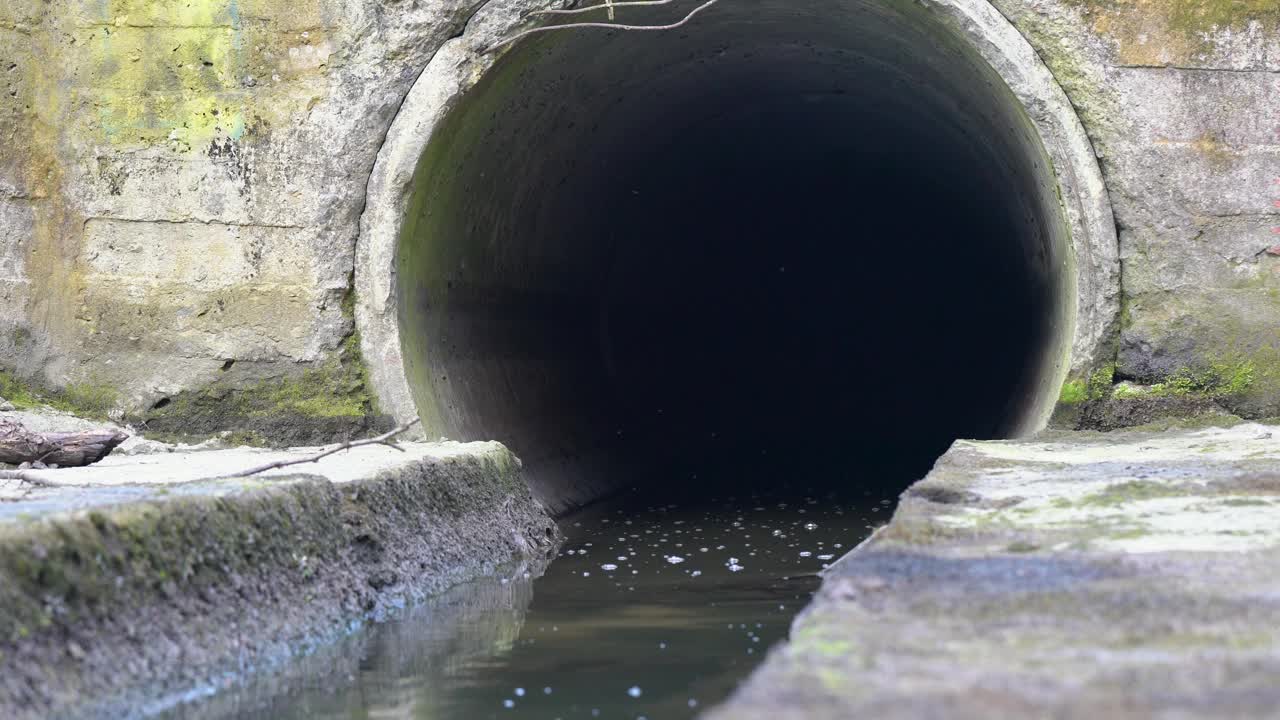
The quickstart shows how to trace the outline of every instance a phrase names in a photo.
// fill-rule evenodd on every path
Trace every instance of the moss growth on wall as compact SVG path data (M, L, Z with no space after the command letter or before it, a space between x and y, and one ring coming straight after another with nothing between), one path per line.
M216 381L198 390L181 393L135 420L152 436L170 440L193 440L220 432L227 442L259 446L278 445L320 444L388 429L394 424L390 418L381 415L371 391L365 366L360 355L358 335L353 334L344 341L338 351L326 361L303 369L295 373L258 379L247 384L233 377Z
M1230 425L1251 417L1261 417L1269 406L1263 401L1262 411L1251 410L1252 403L1271 397L1275 392L1268 383L1260 383L1260 378L1271 378L1263 355L1212 359L1196 366L1184 366L1168 374L1159 382L1144 386L1123 381L1115 384L1114 366L1109 366L1097 372L1086 382L1078 380L1068 383L1064 388L1053 423L1055 427L1101 430L1138 427L1155 428Z
M1280 3L1272 0L1074 0L1068 1L1086 11L1095 32L1115 41L1121 61L1126 63L1160 65L1183 61L1215 51L1220 38L1225 42L1237 31L1247 30L1256 23L1270 29L1280 28Z
M110 143L130 145L165 145L177 152L188 152L220 139L239 140L254 122L282 120L289 109L300 107L299 92L281 93L277 88L282 77L291 80L323 75L330 49L324 4L315 0L284 2L277 0L108 0L83 6L83 18L88 21L76 39L90 74L94 108L92 129ZM256 78L274 78L276 82L257 84ZM322 83L307 83L322 92Z
M0 371L0 396L12 403L19 410L47 407L94 419L103 419L119 405L120 395L112 386L99 382L72 383L57 391L44 390L33 384L21 381L9 372Z
M1253 386L1257 374L1253 361L1245 359L1231 362L1215 361L1202 368L1182 368L1171 375L1166 381L1151 386L1144 391L1131 396L1155 395L1181 396L1192 394L1201 394L1213 397L1224 397L1240 395L1246 392Z
M1120 13L1145 14L1150 22L1190 35L1201 35L1216 30L1239 29L1248 27L1250 23L1280 20L1280 4L1273 0L1161 0L1154 2L1147 0L1070 0L1075 4L1090 10L1090 14L1099 13L1105 16L1112 16Z
M1087 384L1081 380L1069 380L1064 383L1060 392L1059 403L1070 405L1081 403L1088 399Z
M0 371L0 398L4 398L20 409L28 409L42 405L38 395L32 391L30 387L19 381L8 372Z
M1094 371L1087 379L1068 379L1062 387L1059 397L1059 403L1065 405L1074 405L1107 397L1110 393L1113 385L1116 366L1111 362Z

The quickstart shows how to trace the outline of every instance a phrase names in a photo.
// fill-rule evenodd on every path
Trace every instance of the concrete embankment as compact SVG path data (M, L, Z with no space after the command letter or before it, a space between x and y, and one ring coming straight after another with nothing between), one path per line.
M517 560L539 565L558 539L558 530L522 480L519 460L498 443L407 443L403 453L381 446L360 448L325 460L244 479L204 480L309 451L224 450L112 457L93 467L35 472L58 486L45 488L0 480L0 714L14 719L93 716L128 717L247 671L275 664L382 613Z
M820 594L792 627L791 636L728 702L709 714L713 720L857 718L1145 718L1274 717L1280 705L1280 470L1280 427L1243 423L1234 427L1192 431L1047 434L1031 441L957 442L926 478L906 492L892 521L827 572Z

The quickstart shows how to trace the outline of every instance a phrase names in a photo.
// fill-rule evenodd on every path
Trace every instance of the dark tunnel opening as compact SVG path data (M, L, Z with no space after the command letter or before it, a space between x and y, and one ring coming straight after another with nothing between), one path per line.
M1051 167L1024 111L995 72L943 24L915 5L867 0L861 2L724 4L677 32L625 34L569 31L538 36L509 51L451 111L433 137L419 166L397 263L401 334L408 376L427 425L453 437L502 440L521 456L536 492L558 511L629 483L696 486L749 481L871 485L899 489L924 473L954 438L1003 438L1039 424L1066 351L1066 232Z

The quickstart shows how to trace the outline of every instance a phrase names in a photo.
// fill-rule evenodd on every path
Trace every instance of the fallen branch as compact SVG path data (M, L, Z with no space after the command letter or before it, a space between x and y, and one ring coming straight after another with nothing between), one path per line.
M72 467L90 465L102 459L130 436L115 429L106 429L75 432L40 433L29 430L19 422L0 418L0 462L18 465L26 463L65 467Z
M682 19L674 23L663 25L632 25L609 22L586 22L531 28L498 41L482 50L480 54L486 54L504 45L509 44L532 34L557 30L581 28L602 28L626 31L660 31L676 29L686 24L699 13L717 3L720 0L708 0L692 10ZM614 7L630 4L646 4L645 3L612 3L601 6L594 6L588 9L598 9L602 7ZM563 14L556 11L542 11L548 14ZM654 2L650 4L666 4Z
M348 441L313 455L276 461L224 476L221 478L233 478L246 477L272 470L300 464L317 462L336 453L358 447L370 445L383 445L404 453L403 448L393 442L393 438L407 431L419 423L420 419L416 417L412 420L398 426L392 430L376 437L353 441Z
M0 470L0 480L17 480L38 487L57 487L61 484L44 479L26 471L18 470Z

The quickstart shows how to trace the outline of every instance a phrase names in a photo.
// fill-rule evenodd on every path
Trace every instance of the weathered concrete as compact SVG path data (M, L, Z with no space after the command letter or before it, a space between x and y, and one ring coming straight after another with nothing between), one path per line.
M362 0L156 2L19 1L0 8L0 138L9 150L0 159L0 361L27 382L57 388L97 388L93 404L139 416L161 401L214 388L217 397L300 376L339 356L356 324L375 336L392 337L383 307L394 283L386 253L358 248L404 209L393 200L412 183L416 155L403 139L430 126L491 61L475 51L517 24L535 2L458 2L386 6ZM1083 376L1094 361L1118 360L1118 378L1153 383L1183 369L1241 360L1257 367L1256 380L1239 405L1252 417L1280 414L1280 350L1276 349L1277 257L1263 251L1274 243L1277 149L1273 120L1280 110L1280 15L1270 1L1122 3L1089 0L949 0L921 6L950 18L1022 99L1055 163L1076 228L1079 276L1101 279L1080 311L1072 366ZM395 341L366 343L384 410L402 416L413 404L395 378L401 358ZM353 412L346 382L318 388L302 411L323 416L326 399ZM352 314L352 273L368 273L368 309ZM1119 223L1119 247L1106 248L1106 223L1097 210L1110 200ZM1101 161L1102 188L1084 160L1091 147ZM1111 262L1118 250L1125 271L1117 297ZM1089 141L1073 137L1075 111ZM373 414L365 391L354 406Z
M635 407L668 392L694 395L673 389L697 371L655 361L636 372L634 356L653 351L695 358L716 353L682 341L678 322L663 322L667 304L700 306L700 296L748 295L751 288L711 287L769 261L784 266L791 232L816 238L827 233L798 229L816 215L768 185L771 177L821 175L810 198L836 191L823 205L850 204L850 214L813 259L798 252L796 268L896 264L905 245L933 262L907 262L902 283L925 302L888 301L903 318L982 295L963 285L945 291L929 272L950 265L947 248L965 248L978 267L1007 269L984 287L1008 281L1003 305L1034 308L1029 317L1006 318L987 308L939 323L993 335L942 340L975 361L951 371L966 380L950 387L988 387L1001 417L989 426L953 429L974 436L1021 434L1042 427L1070 370L1085 373L1110 356L1119 292L1114 225L1096 158L1067 98L1019 32L986 2L951 1L933 4L851 0L831 9L785 2L726 5L681 33L617 37L602 33L550 34L499 56L479 51L514 29L505 3L481 8L461 34L444 45L414 84L388 133L371 179L356 262L356 312L373 385L387 410L401 419L420 413L427 427L454 438L500 437L525 458L536 493L558 507L597 495L622 473L607 464L618 438L643 433ZM855 171L838 179L773 161L758 145L801 136L818 139L794 148L794 158L859 148L830 164L871 169L876 146L889 147L897 170L920 175L896 196L904 206L930 195L940 216L950 215L945 186L991 186L960 207L986 205L986 216L1007 219L1008 232L972 231L960 214L936 233L899 219L885 228L858 217L876 212ZM831 315L830 335L859 334L837 324L864 303L842 289L869 284L850 277L815 278L811 272L800 281L831 288L824 302L779 320L743 303L737 311L758 318L757 326L726 333L719 350L741 341L744 347L706 364L747 366L746 378L815 374L767 361L753 344L787 345L785 338L753 336L769 324L796 326ZM719 139L756 158L758 201L684 200L686 209L662 195L690 167L716 165L691 143L687 151L656 158L664 149L718 122ZM736 241L717 245L714 229L685 239L678 231L693 215L746 217L755 203L793 220L777 233L723 232ZM763 105L793 124L751 131L716 118L750 115ZM860 342L911 358L930 351L867 332ZM627 209L645 203L672 228L626 234L646 218ZM668 401L665 419L686 434L717 423L701 417L686 421ZM758 280L775 292L773 306L802 306L801 294ZM638 182L646 165L663 168L663 179L644 189L615 183ZM973 398L948 399L942 389L918 401L973 408ZM625 349L641 324L655 328L644 349ZM912 373L885 351L885 366L862 374ZM763 400L742 417L786 416ZM867 169L867 183L889 186L893 180ZM998 237L1001 252L986 256L990 237ZM894 248L891 257L870 254L875 246ZM807 113L838 119L811 125ZM704 383L729 382L722 370ZM897 136L883 125L912 130Z
M246 449L141 454L109 458L92 467L36 472L58 487L31 487L5 481L0 493L0 714L10 718L124 716L225 677L272 665L359 625L361 621L519 560L538 566L559 537L555 526L521 479L518 460L498 443L410 444L401 453L386 447L361 448L302 467L236 480L205 480L283 457L301 456L309 450L274 452Z
M1025 441L957 442L925 479L906 492L892 521L828 571L818 598L795 622L789 643L773 651L763 667L712 718L996 718L1009 717L1110 718L1273 717L1280 702L1280 642L1280 427L1252 423L1194 431L1094 433L1053 433Z
M1092 147L1066 96L1025 38L985 0L945 0L928 4L922 19L903 13L913 21L935 23L977 52L1012 90L1012 100L1022 105L1053 170L1050 182L1064 213L1071 247L1061 258L1069 286L1067 318L1052 320L1067 337L1066 347L1055 348L1054 391L1069 371L1080 377L1108 358L1119 304L1119 269L1110 204ZM357 254L356 274L357 308L365 356L379 359L370 376L387 412L406 420L421 411L431 427L448 427L452 394L447 388L420 391L416 404L405 375L396 282L398 253L410 215L415 176L423 174L419 164L448 112L458 106L493 65L497 55L477 52L517 29L505 2L483 5L462 34L446 43L415 82L388 132L372 174ZM726 39L715 37L701 55L696 48L678 64L669 62L664 69L675 76L706 62ZM521 143L533 146L555 144L557 133L540 133L536 115L522 123ZM1030 414L1026 428L1036 430L1046 421L1056 395L1051 395ZM643 90L618 69L614 74L620 91L601 83L600 95ZM527 175L536 176L542 165L553 165L558 154L548 149L545 162L537 154L520 164ZM465 170L451 168L459 184L465 182ZM418 353L423 341L414 334L413 351ZM590 103L593 96L585 93L574 101ZM876 55L854 42L851 49ZM483 131L489 143L494 129ZM478 161L466 151L468 163ZM437 216L451 209L434 209Z
M1276 256L1264 252L1275 243L1280 152L1274 119L1280 114L1280 14L1275 2L1205 2L1117 3L1095 0L1030 3L1019 0L996 0L992 3L1028 37L1073 102L1100 158L1118 226L1123 277L1123 297L1116 378L1151 384L1185 372L1201 373L1215 365L1249 365L1257 370L1253 382L1235 405L1250 418L1280 415L1280 368L1275 326L1280 275Z

